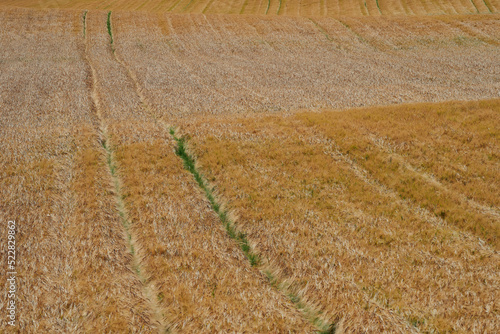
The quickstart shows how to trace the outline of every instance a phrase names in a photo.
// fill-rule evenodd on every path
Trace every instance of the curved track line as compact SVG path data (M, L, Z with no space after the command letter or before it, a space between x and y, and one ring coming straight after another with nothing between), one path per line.
M290 283L285 280L280 280L274 276L273 272L277 272L270 264L263 260L260 256L253 248L243 232L237 230L235 223L231 219L228 211L221 208L225 207L214 196L212 192L211 187L201 173L196 167L196 162L192 155L186 150L185 143L185 138L177 136L177 132L175 128L168 125L160 119L154 119L168 130L178 145L176 152L179 157L185 162L186 169L192 173L197 183L201 187L211 204L212 208L217 214L224 225L229 236L237 241L241 249L250 262L252 266L257 266L259 271L267 277L271 285L292 301L299 311L303 314L306 319L319 329L319 332L326 334L335 332L336 327L336 323L325 321L318 310L312 305L301 299L298 293L290 290ZM134 83L138 95L147 110L154 110L143 93L136 75L128 65L120 58L116 49L113 53L117 62L124 67Z
M169 328L158 304L158 294L154 286L147 279L148 275L143 268L141 261L142 256L136 253L139 248L134 236L130 233L130 227L132 223L128 218L123 199L124 197L121 190L121 181L117 172L117 168L114 159L114 152L107 130L107 126L103 116L101 103L98 88L97 72L89 55L89 41L85 33L85 58L91 70L91 82L92 87L91 96L96 112L100 124L99 129L101 133L101 144L106 154L108 168L113 182L118 212L127 238L127 246L132 258L132 267L133 271L142 284L144 294L147 300L160 333L165 333L169 331ZM84 31L87 31L87 12L84 13ZM108 15L108 27L111 29L110 15L111 11ZM110 33L111 43L114 42Z

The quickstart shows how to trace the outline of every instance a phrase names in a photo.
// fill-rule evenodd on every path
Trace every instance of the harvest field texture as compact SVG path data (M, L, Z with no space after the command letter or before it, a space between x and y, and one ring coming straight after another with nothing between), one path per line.
M489 14L498 13L500 6L499 0L435 0L431 1L417 0L231 0L148 0L144 1L118 0L114 1L108 0L2 0L2 4L9 6L24 7L41 9L50 8L114 10L163 13L229 14L246 14L276 16L330 17L347 16L421 16L426 15Z
M232 0L104 1L0 0L0 290L0 333L500 333L500 21L498 0L373 1L343 0Z

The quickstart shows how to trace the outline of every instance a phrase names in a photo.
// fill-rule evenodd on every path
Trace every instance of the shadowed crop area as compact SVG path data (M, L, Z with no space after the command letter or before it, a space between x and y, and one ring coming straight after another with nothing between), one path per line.
M2 272L0 284L0 333L499 333L500 327L500 27L498 0L391 1L205 0L98 1L0 0L0 255Z

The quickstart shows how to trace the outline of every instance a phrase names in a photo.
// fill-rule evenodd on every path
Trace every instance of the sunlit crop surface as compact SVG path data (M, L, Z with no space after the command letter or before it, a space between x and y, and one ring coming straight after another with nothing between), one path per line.
M0 1L0 255L2 266L0 332L41 333L497 333L500 329L500 31L497 0L395 1L202 0L102 1L4 1ZM15 248L15 274L8 271L13 236ZM16 220L15 234L7 225Z

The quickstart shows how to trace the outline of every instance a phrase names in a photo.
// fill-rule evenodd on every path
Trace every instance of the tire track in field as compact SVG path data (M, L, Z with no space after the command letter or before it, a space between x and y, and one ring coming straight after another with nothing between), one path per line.
M382 138L377 137L374 133L369 133L368 138L374 145L387 154L388 154L397 161L409 171L419 176L423 180L444 191L450 194L455 194L461 203L470 206L483 214L495 219L500 219L500 212L499 208L494 206L490 207L467 197L466 195L458 191L449 188L449 187L442 183L433 176L425 172L420 170L409 162L401 155L393 151Z
M237 243L249 261L251 265L257 268L261 274L265 276L270 284L289 299L303 315L306 319L310 322L322 333L326 334L335 332L336 327L336 323L325 318L314 306L304 300L294 291L290 290L291 283L284 279L280 279L272 273L278 272L277 268L273 268L268 262L256 252L247 238L245 233L237 228L236 223L232 218L232 213L226 209L227 205L218 199L213 192L213 187L206 179L201 172L196 166L196 158L191 154L186 146L186 140L185 136L178 136L180 131L174 127L159 119L154 119L168 131L177 144L176 153L183 162L185 167L193 176L196 182L204 192L213 209L223 224L229 237ZM158 112L153 108L144 94L135 73L118 54L117 50L111 45L115 59L120 65L124 67L132 80L142 104L153 116ZM112 40L112 27L109 14L108 18L110 30L110 36Z
M500 46L500 42L495 38L482 31L476 27L471 26L470 22L464 22L457 20L452 21L448 20L440 19L441 22L446 25L453 29L455 28L472 37L477 39L483 43L495 46Z
M491 254L500 255L500 251L498 251L479 237L474 235L469 232L461 230L454 225L450 225L442 218L435 215L425 208L420 207L417 203L408 199L401 198L398 192L382 183L347 154L342 153L341 149L336 145L334 141L321 135L316 135L314 138L310 138L310 140L324 145L325 149L324 154L332 157L334 161L342 162L349 166L353 172L359 179L373 188L377 192L382 195L390 198L403 207L423 220L427 221L436 226L445 226L457 232L463 240L467 240L473 243L477 243L486 253Z
M149 276L142 264L142 256L137 252L140 248L136 240L137 238L131 234L130 227L132 223L129 219L127 213L123 199L124 197L121 188L122 183L119 176L114 158L114 150L107 131L107 126L103 116L102 109L101 100L99 95L98 86L97 72L89 55L89 45L87 29L87 11L85 11L83 17L84 31L85 59L90 69L91 83L91 96L95 111L99 124L98 128L100 132L100 141L106 155L107 164L114 187L118 213L125 232L127 245L132 259L131 263L132 269L142 284L143 288L143 292L148 301L149 306L152 312L154 321L159 333L165 333L170 331L158 304L157 297L158 294L155 288L148 281ZM111 25L108 24L108 30ZM110 16L108 14L108 21Z

